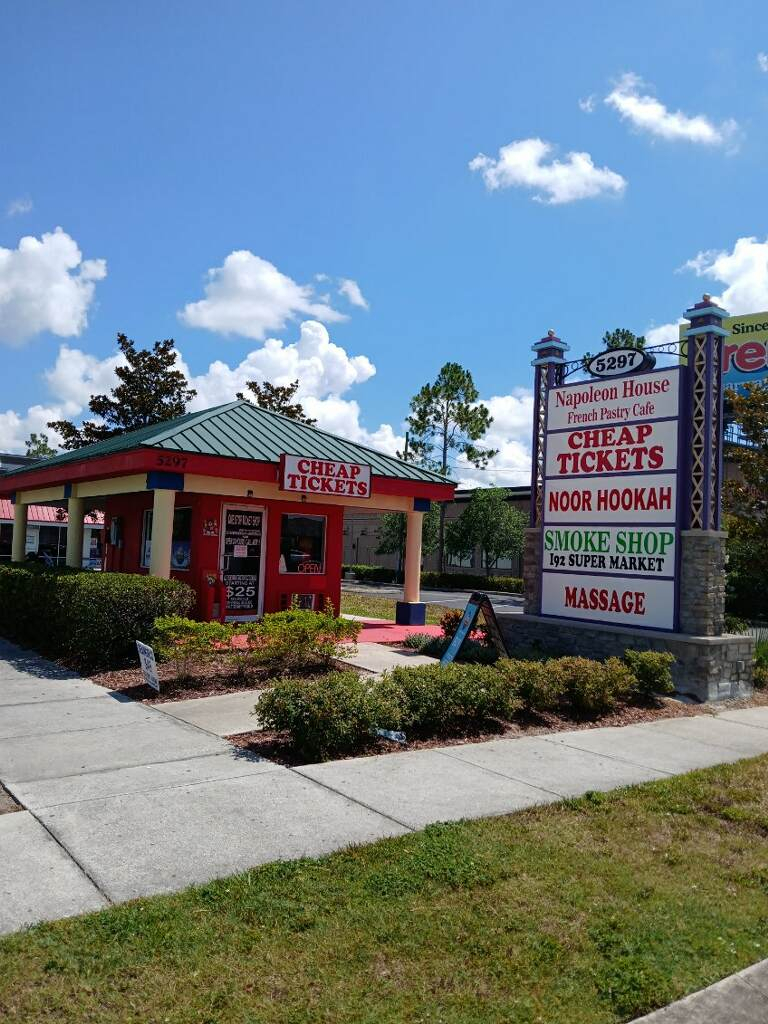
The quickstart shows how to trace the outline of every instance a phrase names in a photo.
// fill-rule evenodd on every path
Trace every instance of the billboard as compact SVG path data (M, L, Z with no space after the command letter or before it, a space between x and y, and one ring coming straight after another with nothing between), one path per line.
M768 311L746 315L726 317L722 322L722 327L730 332L730 337L726 338L723 348L723 383L726 388L737 387L748 382L765 380L768 376ZM680 340L684 339L688 323L680 325L679 332Z
M679 429L681 370L676 367L607 380L591 381L551 388L548 393L545 438L542 551L542 614L625 626L675 630L677 605Z

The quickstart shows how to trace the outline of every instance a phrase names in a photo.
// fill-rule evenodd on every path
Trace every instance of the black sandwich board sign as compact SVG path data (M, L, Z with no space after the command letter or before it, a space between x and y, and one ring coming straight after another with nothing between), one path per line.
M476 625L479 614L482 613L489 635L500 656L507 657L507 652L492 604L487 594L475 592L470 597L459 625L445 652L442 657L440 664L444 666L453 662L458 655L464 643Z

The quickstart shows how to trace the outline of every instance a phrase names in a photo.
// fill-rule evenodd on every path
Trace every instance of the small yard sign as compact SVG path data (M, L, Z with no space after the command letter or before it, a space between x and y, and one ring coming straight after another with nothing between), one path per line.
M160 692L160 684L154 652L153 648L137 640L136 645L144 680L147 685L158 693Z

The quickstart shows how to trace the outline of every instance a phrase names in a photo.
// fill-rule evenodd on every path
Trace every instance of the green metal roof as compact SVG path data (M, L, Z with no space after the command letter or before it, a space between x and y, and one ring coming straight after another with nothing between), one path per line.
M278 463L282 453L332 460L369 464L375 475L416 481L452 483L441 475L259 407L245 400L233 402L119 435L76 450L66 452L7 474L4 478L103 456L107 456L141 448L152 448L196 454Z

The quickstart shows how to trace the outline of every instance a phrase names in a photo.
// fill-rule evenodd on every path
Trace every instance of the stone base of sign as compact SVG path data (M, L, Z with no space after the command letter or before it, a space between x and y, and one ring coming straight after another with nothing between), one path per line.
M541 612L541 576L542 554L542 530L538 526L524 530L523 553L523 586L524 608L525 614L536 615Z
M421 602L415 602L397 601L395 622L399 625L419 626L425 624L426 614L426 604Z
M625 627L603 626L592 623L527 614L496 614L510 657L522 649L556 655L573 655L601 659L613 656L621 656L626 649L667 651L674 655L676 662L672 671L677 693L702 702L723 700L750 696L753 688L754 640L751 636L732 634L712 636L644 630L640 631Z
M680 586L680 628L682 632L704 636L720 636L724 629L726 547L727 532L722 531L683 530L681 534Z

